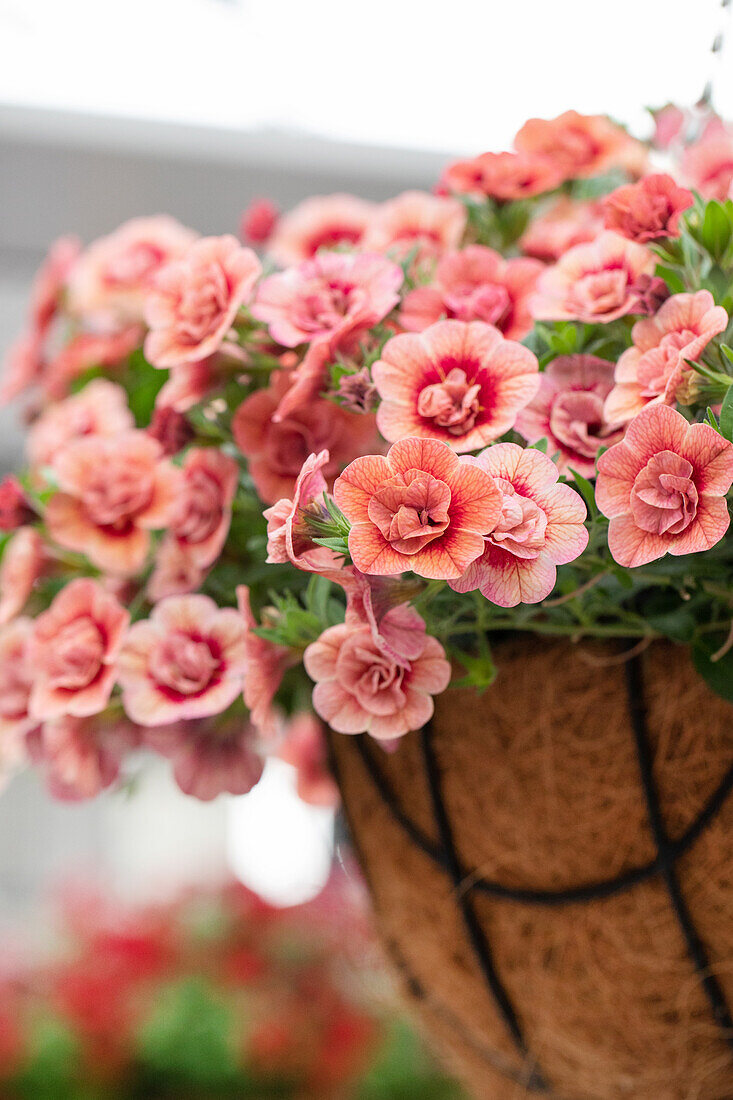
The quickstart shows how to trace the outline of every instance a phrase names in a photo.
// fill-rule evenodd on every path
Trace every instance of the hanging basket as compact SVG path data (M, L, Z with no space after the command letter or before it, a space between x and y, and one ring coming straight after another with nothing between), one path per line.
M393 756L363 737L331 736L332 757L352 834L370 886L384 943L401 976L404 991L469 1088L481 1100L547 1095L578 1100L731 1100L733 1084L733 708L712 694L695 672L686 651L661 643L626 661L608 650L524 637L498 648L495 686L481 696L455 689L438 698L432 726L407 736Z

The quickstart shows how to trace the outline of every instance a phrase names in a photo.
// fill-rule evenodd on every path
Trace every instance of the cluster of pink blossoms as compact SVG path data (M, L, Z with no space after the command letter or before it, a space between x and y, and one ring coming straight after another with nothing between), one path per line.
M722 298L686 267L678 283L663 279L659 249L669 265L686 221L701 226L700 200L667 174L650 171L648 148L606 118L568 112L552 120L533 119L520 129L513 148L449 165L433 193L410 191L380 204L341 194L310 198L282 217L270 200L255 201L242 219L241 236L202 237L167 217L137 218L84 249L70 237L56 242L34 283L26 331L11 349L0 392L5 401L30 388L34 395L25 474L0 483L0 526L7 534L0 565L0 773L29 758L46 770L50 789L61 798L87 797L116 781L133 751L144 746L168 758L181 789L200 798L248 791L260 778L267 753L277 753L296 767L303 797L330 804L338 797L326 769L322 727L311 713L283 714L310 676L314 711L337 733L369 733L388 750L432 717L434 696L448 688L459 653L423 595L474 609L475 631L510 627L519 604L545 616L561 569L583 592L601 579L581 569L592 532L594 561L629 568L713 548L728 529L733 447L703 412L724 397L721 344L729 322ZM733 138L722 122L666 112L658 115L655 146L678 150L681 180L704 198L727 200L731 191ZM618 185L591 199L578 187L610 173Z

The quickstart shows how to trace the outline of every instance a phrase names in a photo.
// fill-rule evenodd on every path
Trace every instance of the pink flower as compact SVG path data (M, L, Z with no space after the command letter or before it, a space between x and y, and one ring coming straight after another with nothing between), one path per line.
M486 449L475 460L481 468L493 477L502 497L501 516L487 539L483 554L472 563L458 580L449 582L452 589L461 593L478 589L491 602L503 607L513 607L520 603L536 603L544 599L553 589L556 579L556 565L569 563L582 553L588 543L588 532L584 525L587 512L582 497L569 486L557 484L559 472L552 460L539 451L523 448L511 443L501 443Z
M252 200L242 215L240 223L240 237L247 243L254 246L264 245L270 238L276 227L280 215L278 207L270 200L265 197Z
M613 167L624 168L633 175L641 175L646 163L646 153L642 144L604 115L586 116L570 110L551 120L535 118L528 120L516 134L515 145L520 152L548 157L567 178L589 177L599 175Z
M42 573L45 558L43 542L37 530L29 526L19 528L8 541L3 552L0 568L0 624L4 624L11 620L22 610L31 594L35 583Z
M167 527L167 539L175 540L199 568L203 569L212 565L219 555L228 533L231 519L231 508L238 482L239 468L235 460L214 448L191 448L187 453L182 466L183 479Z
M555 358L540 376L540 387L534 399L518 415L515 428L531 444L545 437L549 442L549 453L560 451L554 461L559 471L570 476L571 469L586 477L594 477L596 455L602 446L608 447L622 438L623 430L604 416L604 401L613 386L614 363L591 355L577 354Z
M638 183L619 187L602 200L606 227L629 239L641 243L679 235L678 225L681 214L693 204L694 199L691 192L678 186L670 175L664 174L655 174L644 177Z
M349 194L334 194L307 198L288 213L281 217L268 244L268 253L274 261L282 266L288 266L313 257L319 250L349 247L358 248L362 243L365 232L375 209L374 205Z
M606 400L604 413L607 420L625 424L651 402L670 404L675 402L677 388L687 368L685 360L696 360L713 337L726 329L728 322L727 312L715 304L711 293L705 289L693 293L679 293L667 299L653 318L637 321L632 330L633 346L621 354L616 367L614 387Z
M494 440L513 427L518 411L532 399L539 385L538 363L534 354L520 344L503 339L498 329L479 321L468 323L451 320L438 322L419 334L401 334L388 341L382 352L382 358L372 366L372 375L382 400L377 412L377 426L386 439L394 441L410 435L442 440L458 452L471 451Z
M29 331L18 337L7 350L3 362L3 376L0 388L0 404L7 404L41 379L44 368L43 341L35 331Z
M149 530L164 528L169 522L181 483L181 473L162 454L161 445L143 432L131 431L112 436L88 436L69 444L55 459L55 472L60 490L51 497L46 510L46 521L51 537L63 547L83 553L99 568L117 575L130 575L138 572L144 564L149 548Z
M344 560L328 548L313 542L314 531L308 526L309 512L316 519L329 520L322 497L328 488L323 472L330 464L329 452L325 450L316 455L312 453L305 461L297 479L292 500L284 498L263 513L268 525L268 563L282 563L289 561L299 569L324 575L340 571Z
M646 248L615 233L606 230L595 242L575 246L540 276L537 285L537 294L532 306L534 318L546 320L574 320L589 323L607 323L634 311L638 301L637 283L641 275L653 275L656 260Z
M7 532L13 531L37 518L18 479L13 475L6 475L0 482L0 530Z
M598 461L596 499L599 509L610 519L608 541L612 556L622 566L635 567L670 554L677 556L705 551L721 540L729 525L729 515L725 495L733 483L733 446L708 425L688 423L680 413L666 405L653 405L643 410L630 423L623 441L610 448Z
M158 393L156 400L156 408L161 409L169 408L183 414L204 399L216 383L217 377L216 361L217 357L213 356L201 361L189 363L182 363L171 369L169 377Z
M30 644L34 627L33 619L20 617L0 627L0 759L4 764L22 758L22 742L25 735L37 724L29 713L29 703L34 677L34 671L30 655Z
M31 293L30 312L32 328L42 336L46 334L56 314L70 275L73 270L81 251L80 241L75 236L65 236L55 240L34 279Z
M300 713L291 720L286 730L284 742L278 753L281 758L295 768L297 774L296 789L299 796L304 802L318 806L337 807L340 802L340 794L327 766L325 739L322 725L312 714Z
M177 722L173 727L155 730L152 738L146 737L151 746L171 759L174 779L183 792L202 801L210 801L221 794L242 795L248 793L260 780L265 763L257 748L256 730L239 715Z
M28 436L27 449L29 460L34 467L50 466L58 454L68 443L86 436L112 436L134 428L134 418L128 406L126 394L123 388L105 379L99 378L91 381L77 394L49 405L32 425Z
M368 577L352 565L332 577L346 591L347 603L345 619L347 623L357 622L362 625L368 625L375 643L389 658L399 664L415 659L421 654L424 645L425 623L417 611L406 602L420 593L422 584L408 577Z
M376 443L374 417L353 414L324 399L314 399L276 422L273 417L289 387L290 379L286 372L275 372L268 388L259 390L245 399L234 414L232 428L235 442L248 461L249 471L259 496L265 503L272 504L285 497L292 497L296 480L308 455L326 450L330 452L330 463L324 470L324 476L330 481L350 459Z
M111 722L107 719L83 718L65 716L45 723L37 732L31 735L29 748L33 762L47 766L46 784L52 797L65 801L77 801L93 798L118 780L125 756L140 743L137 731L127 722Z
M183 545L176 538L164 538L157 548L155 555L155 565L146 587L146 593L150 602L156 602L170 596L187 594L194 591L200 587L208 571L198 566Z
M651 112L654 120L655 130L652 140L653 147L663 151L669 149L677 140L681 139L688 120L685 112L671 102L663 107Z
M460 459L443 443L435 439L408 438L394 443L386 457L374 455L357 458L335 482L334 495L336 502L352 525L349 537L349 550L355 566L364 573L384 576L410 570L423 577L445 579L458 577L483 550L484 537L495 525L501 513L501 496L492 478L470 459Z
M684 152L681 159L681 170L685 181L705 198L723 201L730 197L733 180L733 135L722 126L713 126L703 136L700 141L689 146Z
M400 314L400 322L407 331L420 331L444 317L468 322L478 320L494 325L509 339L519 340L529 332L532 326L529 300L543 265L532 259L504 259L491 249L478 245L472 245L463 250L446 253L438 262L433 283L411 290L405 298Z
M333 345L347 337L355 339L359 333L382 320L398 302L403 273L400 267L377 254L359 253L325 253L265 279L260 285L251 312L255 318L267 324L273 340L286 347L294 347L327 337Z
M523 253L541 260L551 262L558 260L568 250L578 244L594 241L603 229L603 220L599 202L580 202L563 195L551 206L549 210L532 221L520 241Z
M142 327L133 323L112 333L79 333L53 358L45 366L40 380L46 396L55 400L66 396L72 383L81 375L93 368L117 367L127 359L131 353L139 348L142 341Z
M193 243L183 257L168 264L158 272L145 303L145 319L150 329L144 344L146 357L155 367L168 368L188 362L197 362L208 357L220 348L233 324L240 308L250 297L261 271L261 265L254 252L241 246L234 236L202 238Z
M134 623L130 628L117 661L117 678L122 687L124 709L132 720L145 727L218 714L229 706L241 691L245 665L245 627L239 612L231 608L219 609L211 599L203 595L185 595L166 598L156 605L149 619Z
M34 718L41 720L68 715L79 717L95 714L104 709L110 697L115 677L114 664L129 622L129 614L112 595L90 578L77 578L65 586L54 599L49 608L36 619L30 653L34 671L34 679L29 709Z
M285 671L292 661L290 651L282 646L278 646L254 633L257 624L251 609L248 586L240 585L236 590L238 606L245 628L245 674L243 694L245 704L249 710L252 723L264 738L270 741L274 739L278 726L277 714L273 706L273 702Z
M467 216L465 208L458 200L417 191L407 191L379 206L371 221L364 240L364 248L388 253L400 259L405 257L416 248L418 260L435 258L447 250L459 246L464 232Z
M305 650L304 662L307 673L315 681L313 704L316 711L336 732L353 734L367 732L376 739L389 741L424 725L433 714L433 695L444 691L450 682L451 670L440 642L428 635L424 635L424 647L412 662L399 664L390 658L375 644L368 626L353 622L330 627Z
M150 424L147 429L148 434L160 443L164 454L168 456L176 455L190 443L195 436L195 431L190 423L182 413L169 406L162 405L154 408Z
M183 256L197 237L195 233L166 216L132 218L111 234L92 243L75 263L68 285L68 303L70 311L85 318L100 320L113 327L130 322L140 322L143 318L143 304L154 277L165 264Z
M470 160L458 161L450 165L441 178L441 186L449 192L489 197L499 201L509 201L529 198L555 189L563 180L563 173L550 158L529 153L503 152L498 153L486 152Z

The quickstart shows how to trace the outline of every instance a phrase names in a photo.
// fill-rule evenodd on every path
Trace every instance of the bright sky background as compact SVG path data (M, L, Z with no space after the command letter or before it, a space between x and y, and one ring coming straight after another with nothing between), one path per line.
M629 122L638 132L644 125L643 107L674 99L687 104L697 99L714 64L709 51L715 34L726 21L718 0L618 0L606 5L587 0L501 0L373 0L351 3L346 0L0 0L0 103L62 108L97 114L201 124L229 129L273 128L298 129L355 142L463 152L506 146L522 121L530 115L552 116L572 105L582 111L606 111ZM733 65L718 85L718 107L733 117Z

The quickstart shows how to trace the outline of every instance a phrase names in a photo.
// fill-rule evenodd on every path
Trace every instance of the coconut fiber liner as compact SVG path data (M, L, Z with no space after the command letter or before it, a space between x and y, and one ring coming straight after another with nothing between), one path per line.
M407 997L472 1094L484 1100L547 1095L578 1100L732 1100L733 1091L733 708L709 691L682 648L657 642L639 656L619 659L617 651L524 636L498 646L498 680L484 695L453 688L438 698L431 726L406 736L391 756L366 737L330 736L331 754L353 838L373 895L380 932Z

